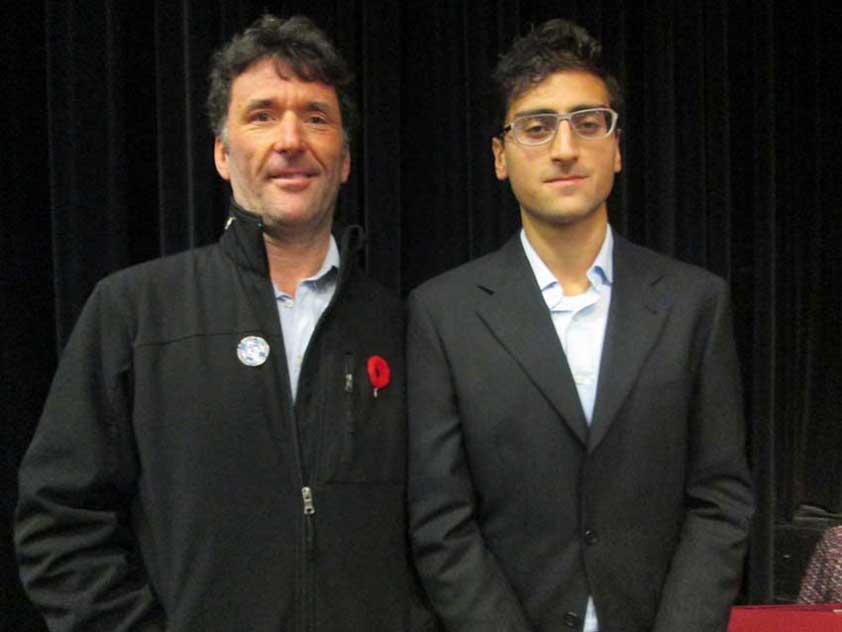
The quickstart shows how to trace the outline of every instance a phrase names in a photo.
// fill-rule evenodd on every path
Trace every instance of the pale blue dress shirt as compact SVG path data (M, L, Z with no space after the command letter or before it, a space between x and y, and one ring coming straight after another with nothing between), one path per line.
M597 390L602 351L611 298L611 291L613 279L613 236L609 225L604 240L599 252L586 273L590 284L584 293L573 296L565 296L562 287L529 242L523 229L520 235L522 246L551 315L551 318L575 382L579 397L587 422L591 423ZM598 632L598 622L592 598L589 596L583 632Z
M331 234L328 252L320 269L316 274L300 282L293 297L275 287L275 293L282 329L292 397L295 401L302 362L308 345L318 321L330 302L335 292L340 261L338 248L334 238Z

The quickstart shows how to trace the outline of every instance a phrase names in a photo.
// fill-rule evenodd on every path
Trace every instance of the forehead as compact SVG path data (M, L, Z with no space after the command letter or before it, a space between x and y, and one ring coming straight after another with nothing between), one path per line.
M556 72L517 97L510 103L507 114L507 121L520 113L536 110L544 110L560 113L564 113L584 107L610 107L610 96L604 81L594 74L579 70Z
M319 81L307 81L297 75L288 63L269 58L263 58L250 65L233 80L229 108L244 107L253 101L262 101L282 99L299 99L304 101L325 103L338 109L338 98L334 87Z

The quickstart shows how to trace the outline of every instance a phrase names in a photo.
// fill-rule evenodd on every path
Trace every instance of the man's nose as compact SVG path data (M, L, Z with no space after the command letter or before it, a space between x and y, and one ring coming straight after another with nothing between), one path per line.
M288 112L281 119L277 127L277 133L273 147L275 151L282 152L296 152L304 150L304 140L301 122L295 114Z
M554 137L551 142L551 155L552 159L560 161L571 161L578 159L579 149L578 138L573 130L571 123L567 120L560 120Z

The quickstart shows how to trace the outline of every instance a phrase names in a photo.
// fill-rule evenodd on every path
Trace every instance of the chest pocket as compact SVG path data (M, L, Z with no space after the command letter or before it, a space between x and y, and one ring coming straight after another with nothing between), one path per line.
M406 424L402 375L382 356L363 356L352 351L344 353L337 367L341 372L325 384L321 403L322 415L321 449L318 461L321 478L326 481L341 482L403 482L405 475L406 445Z

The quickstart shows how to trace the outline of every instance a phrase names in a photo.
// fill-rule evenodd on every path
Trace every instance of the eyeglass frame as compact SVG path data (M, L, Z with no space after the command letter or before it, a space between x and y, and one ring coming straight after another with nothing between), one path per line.
M541 116L554 117L556 121L556 125L552 135L545 140L537 143L530 144L521 142L513 134L512 137L515 142L523 146L530 147L535 147L544 145L552 142L555 138L562 121L567 120L570 124L571 130L576 137L585 140L592 141L603 140L611 136L615 131L619 131L618 125L619 119L619 113L611 107L594 107L592 108L585 108L562 114L551 112L544 112L528 114L523 114L515 116L510 123L502 128L497 137L503 140L506 135L512 131L515 121ZM592 112L596 111L605 112L609 112L613 115L612 124L604 136L592 137L584 136L580 134L572 123L572 118L583 113Z

